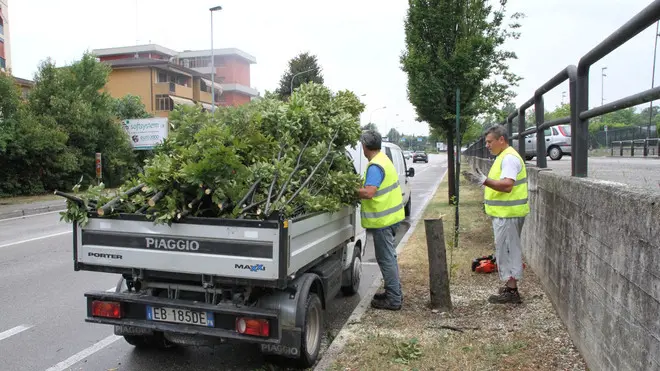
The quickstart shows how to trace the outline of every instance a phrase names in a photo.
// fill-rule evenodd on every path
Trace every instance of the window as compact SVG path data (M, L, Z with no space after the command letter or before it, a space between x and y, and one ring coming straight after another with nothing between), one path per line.
M4 58L0 57L0 68L6 68L6 62Z
M555 136L559 135L557 130L554 126L552 129L552 134Z
M544 132L544 134L546 137L551 136L551 130L549 129L545 129Z
M394 161L392 156L391 149L389 147L385 147L385 150L386 154L390 160L391 161L393 162Z
M163 83L168 82L168 77L166 73L164 72L158 72L157 81L157 83Z
M156 107L156 111L170 111L173 109L173 105L172 101L168 95L156 95L155 98Z
M2 18L2 14L0 11L0 34L4 35L4 24Z

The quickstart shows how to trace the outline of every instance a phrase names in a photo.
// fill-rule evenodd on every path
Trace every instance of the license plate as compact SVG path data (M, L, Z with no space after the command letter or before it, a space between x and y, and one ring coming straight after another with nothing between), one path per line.
M184 309L164 307L157 307L147 306L146 309L147 320L165 322L189 324L201 326L214 327L214 316L212 312L203 312Z

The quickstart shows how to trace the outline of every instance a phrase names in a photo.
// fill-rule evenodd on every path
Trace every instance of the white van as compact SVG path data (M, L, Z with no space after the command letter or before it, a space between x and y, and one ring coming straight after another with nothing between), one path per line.
M405 215L410 217L411 211L411 186L410 188L409 178L414 177L415 172L413 167L408 169L404 153L398 145L388 142L383 142L381 150L388 156L393 163L397 171L398 176L403 198L405 205ZM362 149L362 145L359 142L356 147L348 148L348 154L353 160L356 170L359 174L364 175L369 161L365 157Z

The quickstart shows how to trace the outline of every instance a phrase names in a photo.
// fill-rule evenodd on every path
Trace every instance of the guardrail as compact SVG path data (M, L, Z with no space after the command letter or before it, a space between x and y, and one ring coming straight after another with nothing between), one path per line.
M655 100L660 98L660 87L655 87L595 108L589 109L589 71L591 66L621 46L660 19L660 0L655 0L630 20L582 57L579 61L577 66L569 65L535 91L533 97L521 105L516 112L512 113L499 124L507 125L510 145L519 137L535 133L537 142L536 153L537 166L541 168L547 168L547 157L544 130L550 127L570 123L571 127L571 176L584 177L588 176L588 156L589 142L588 120L595 117ZM545 122L544 117L544 106L543 95L569 79L569 94L570 116ZM484 158L489 157L483 136L476 142L471 144L464 153L470 155ZM535 110L535 127L526 131L525 118L525 111L533 105ZM524 140L518 140L518 151L523 157L526 153ZM518 134L513 136L513 120L518 116Z
M619 155L623 157L624 155L624 151L629 151L630 157L635 157L636 149L641 149L642 157L655 156L655 155L660 156L660 138L648 138L646 139L629 140L619 141L613 141L610 148L611 152L611 156L614 156L615 147L617 147Z

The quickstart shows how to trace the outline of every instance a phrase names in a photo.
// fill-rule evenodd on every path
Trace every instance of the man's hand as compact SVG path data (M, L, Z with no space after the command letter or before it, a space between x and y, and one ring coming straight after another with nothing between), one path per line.
M479 169L475 169L475 171L473 172L463 171L462 173L468 181L476 185L482 185L486 182L487 176L482 173Z

